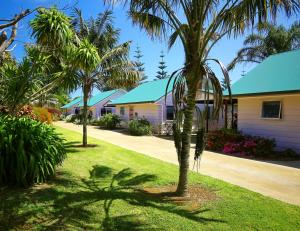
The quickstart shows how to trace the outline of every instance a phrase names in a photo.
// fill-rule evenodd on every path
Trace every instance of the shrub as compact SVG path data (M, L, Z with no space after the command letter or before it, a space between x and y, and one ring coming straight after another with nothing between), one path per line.
M236 143L241 142L244 138L241 133L231 129L220 129L222 130L213 131L208 133L206 140L206 146L208 150L217 151L223 151L225 144L232 143Z
M75 122L75 121L78 117L78 115L72 114L67 116L66 115L65 120L66 122L71 123Z
M30 105L27 105L23 106L17 114L18 117L21 117L26 116L32 119L37 120L37 116L34 114L33 109Z
M0 116L0 184L8 184L22 186L26 187L34 183L41 183L46 181L49 177L54 175L56 166L62 162L66 156L66 151L63 144L63 139L58 136L58 135L50 125L33 120L27 117L22 117Z
M109 113L101 117L99 121L98 120L98 124L101 128L102 127L106 129L114 129L120 124L121 120L119 116L115 114Z
M266 157L270 156L274 153L274 149L276 145L275 139L269 139L257 136L242 135L242 133L232 130L227 129L223 129L217 131L211 132L207 135L206 142L206 146L208 150L216 151L225 153L229 154L233 154L243 156Z
M53 121L58 121L60 118L61 114L60 110L59 110L55 108L48 108L48 111L51 115Z
M150 135L152 130L152 128L149 121L147 119L143 118L141 119L135 119L130 121L129 123L129 127L128 129L130 134L133 135L139 136L146 135Z
M49 113L47 108L37 107L33 107L33 111L37 118L40 122L45 122L49 124L53 123L52 122L52 118L51 113Z

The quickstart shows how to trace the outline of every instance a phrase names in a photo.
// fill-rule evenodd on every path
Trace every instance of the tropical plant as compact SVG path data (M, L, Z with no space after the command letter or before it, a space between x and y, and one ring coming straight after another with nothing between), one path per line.
M237 56L233 60L228 66L229 70L233 69L237 63L260 63L266 58L271 55L283 52L294 50L300 48L300 22L298 21L291 25L288 29L281 25L276 27L276 24L266 23L259 23L256 27L258 33L254 33L246 37L244 41L244 47L237 52Z
M57 165L61 164L66 156L66 151L62 140L55 131L54 128L44 123L33 120L27 117L0 116L0 185L9 184L27 187L35 183L42 183L55 174L55 169Z
M81 11L77 9L74 11L75 16L73 21L68 17L54 8L48 10L41 10L34 20L31 23L33 30L33 34L36 38L39 44L49 49L49 47L59 53L58 57L61 61L62 70L59 75L63 78L65 83L71 90L82 86L83 98L83 146L87 146L87 127L88 107L87 103L93 88L96 87L102 89L108 86L113 87L125 87L135 85L139 78L138 72L134 71L134 66L128 59L128 54L130 42L126 42L120 45L117 45L119 33L113 26L112 14L109 10L98 16L96 20L92 18L87 21L83 19Z
M166 63L164 60L164 56L165 58L163 51L161 51L161 56L160 54L161 61L159 63L159 68L158 66L159 70L157 72L156 78L159 79L164 79L168 77L168 74L166 70L165 69L167 68Z
M101 117L99 121L98 120L98 125L101 127L108 129L114 129L120 124L121 120L121 119L118 115L110 113L107 114Z
M214 104L213 117L216 117L222 104L222 90L219 81L212 70L209 66L208 62L213 61L219 63L223 73L226 77L226 81L228 86L230 85L226 69L218 60L209 58L212 49L218 42L222 38L226 35L236 35L243 32L248 25L252 25L257 20L260 22L266 21L271 16L275 17L279 10L284 10L287 15L298 12L300 6L299 1L289 0L276 1L260 0L226 0L222 1L202 0L151 0L147 1L139 0L119 0L129 4L129 13L134 23L147 31L151 37L161 36L166 37L171 33L169 40L169 47L172 47L176 40L179 38L183 46L185 57L184 67L173 74L170 80L175 79L173 87L173 99L175 117L174 130L174 137L179 163L179 180L177 190L178 195L183 195L187 193L190 146L196 94L199 89L204 90L207 100L209 95L208 92L211 85L210 92L214 93ZM204 113L198 112L199 131L205 127L204 124L208 110L204 110ZM199 160L202 150L196 147L195 160ZM204 138L200 137L198 146L204 147ZM113 0L106 0L106 2L114 3L119 1ZM197 133L202 136L205 132ZM231 95L229 86L229 95Z
M52 116L50 112L49 112L47 108L39 107L33 107L33 111L36 116L37 120L41 122L44 122L50 124L52 123Z
M47 88L48 84L43 82L44 75L43 74L48 65L48 57L39 54L33 55L32 54L30 49L27 49L26 57L19 63L11 62L3 64L0 68L0 105L6 108L10 114L14 115L24 106L29 104L33 102L37 99L45 92L42 90Z
M134 119L129 122L128 126L128 130L131 135L140 136L146 135L150 135L152 131L152 128L149 121L147 119L143 118L138 118L140 119Z

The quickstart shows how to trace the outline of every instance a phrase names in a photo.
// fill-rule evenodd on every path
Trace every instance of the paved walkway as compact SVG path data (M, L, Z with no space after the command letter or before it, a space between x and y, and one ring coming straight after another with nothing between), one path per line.
M204 152L201 163L200 173L214 177L225 181L248 189L292 204L300 205L300 169L278 165L280 162L276 164L257 161L233 157L206 151ZM103 140L127 149L133 150L174 164L178 164L176 152L172 141L160 138L150 136L138 137L128 135L116 132L106 130L102 130L89 126L88 129L88 136L101 140ZM55 125L71 130L81 132L82 127L74 124L62 122L56 122ZM300 161L296 161L293 165L300 167ZM193 160L191 160L191 169L193 165Z

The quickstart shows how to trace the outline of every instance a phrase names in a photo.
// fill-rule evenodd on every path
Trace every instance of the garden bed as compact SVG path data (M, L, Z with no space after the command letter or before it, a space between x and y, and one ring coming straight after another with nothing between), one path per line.
M222 129L215 131L209 132L206 136L206 150L217 152L224 154L240 157L261 160L282 160L287 161L296 160L300 160L300 156L291 149L287 149L283 151L276 151L276 141L273 139L264 138L264 137L246 135L234 130L226 129Z

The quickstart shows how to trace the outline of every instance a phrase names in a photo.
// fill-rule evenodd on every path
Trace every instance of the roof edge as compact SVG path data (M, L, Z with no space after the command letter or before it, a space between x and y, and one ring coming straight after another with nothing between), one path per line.
M286 94L290 93L291 94L295 94L300 93L300 89L298 90L283 91L269 92L263 92L255 93L239 94L232 94L232 97L243 97L252 96L256 96L263 95L261 96L267 95L271 95ZM229 95L224 95L224 97L229 97Z
M120 103L111 103L107 105L123 105L138 104L153 103L157 102L155 101L143 101L141 102L134 102Z

